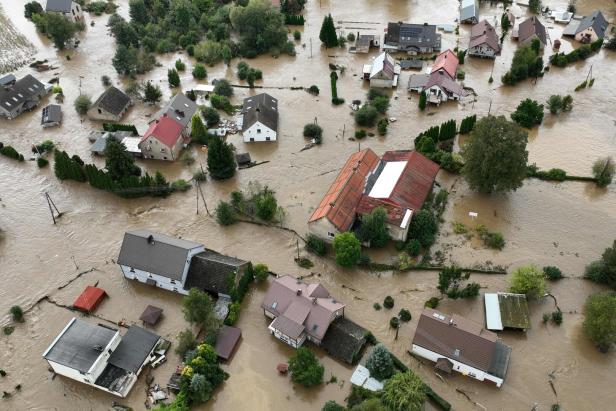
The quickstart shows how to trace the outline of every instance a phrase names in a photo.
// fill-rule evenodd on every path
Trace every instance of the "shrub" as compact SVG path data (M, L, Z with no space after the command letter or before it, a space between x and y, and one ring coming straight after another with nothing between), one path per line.
M518 106L515 112L511 114L511 119L523 127L530 128L535 125L541 124L544 115L543 112L543 105L534 100L528 99L524 99Z
M407 309L401 309L399 313L399 316L402 321L407 322L411 320L412 318L410 311Z
M376 207L369 213L361 216L361 223L359 233L361 240L369 243L371 247L384 247L390 239L387 220L387 212L384 207Z
M336 263L344 267L352 267L358 263L361 253L361 246L360 242L352 232L346 232L335 235L333 243L333 246L335 254Z
M418 106L421 111L424 111L426 107L427 101L427 96L425 92L425 91L422 90L419 97Z
M181 59L177 59L175 62L175 67L177 71L183 71L186 69L186 65L185 64Z
M8 145L0 145L0 154L1 154L7 157L17 160L21 162L24 161L24 156L16 151L12 146Z
M173 87L178 87L180 84L180 78L178 72L175 68L168 70L168 81L170 86Z
M216 125L220 122L220 116L218 112L215 108L211 107L204 107L200 110L206 122L207 127L212 127Z
M421 243L416 239L413 239L409 240L405 248L405 251L412 257L417 257L419 254L421 250Z
M379 135L384 136L382 135L386 135L388 127L388 120L384 118L382 119L380 119L377 124L377 128Z
M175 349L176 354L177 354L183 359L188 351L193 349L197 347L197 342L195 337L191 330L187 329L180 332L177 337L177 345Z
M384 307L388 309L392 309L394 306L394 301L393 297L392 297L388 295L388 296L385 297L383 304Z
M438 307L439 303L439 299L436 297L432 297L426 301L424 305L426 307L434 309Z
M583 328L585 333L590 340L599 347L602 352L607 352L612 345L616 342L616 294L609 292L602 292L588 296L584 308L584 317Z
M294 356L289 359L289 370L291 374L291 378L293 382L308 387L321 384L323 380L324 368L319 362L313 352L305 347L300 347L296 352Z
M206 67L202 64L197 63L194 67L192 71L192 74L195 79L197 79L201 80L206 78L207 76L207 71Z
M551 316L549 313L544 313L542 316L542 320L543 324L548 324L546 323L550 320Z
M389 99L387 96L377 96L372 100L370 104L381 114L385 114L389 107L390 106Z
M543 69L543 59L539 56L537 51L528 45L524 45L517 48L513 58L510 70L506 74L502 76L502 82L506 85L514 85L518 82L530 77L538 77Z
M373 308L378 311L382 309L382 306L377 302L376 302L373 304Z
M553 322L557 325L561 325L563 320L563 316L561 311L557 310L557 311L552 312L551 317Z
M106 75L102 75L104 76L101 76L101 81L104 87L108 87L112 84L111 81L110 77Z
M76 111L79 115L85 115L91 106L91 100L89 96L84 94L82 94L77 97L74 102L74 106Z
M543 273L534 265L519 267L513 273L510 280L510 292L521 294L525 294L530 299L536 299L543 296L545 293L545 278Z
M494 249L502 250L505 246L505 242L504 238L502 234L498 232L493 232L489 231L486 227L482 225L478 225L475 229L479 236L487 247Z
M344 411L347 409L334 401L330 400L325 403L321 410L322 411Z
M17 306L12 306L9 311L14 322L23 322L24 320L24 315L23 311L21 307L16 305Z
M593 165L592 170L593 175L596 180L596 184L600 187L605 187L609 185L612 181L616 172L616 167L611 157L604 157L606 158L601 158L595 161Z
M269 274L269 269L267 265L259 263L254 266L254 276L256 281L258 282L262 282L266 280L268 278Z
M388 410L393 411L398 411L421 410L426 397L427 387L421 379L410 370L394 374L390 379L386 381L381 396L381 401L386 405Z
M15 328L14 326L8 326L8 325L3 327L3 331L4 335L8 336L12 334L14 332Z
M308 88L308 92L313 95L318 96L320 91L318 87L315 85L313 85Z
M304 126L303 135L305 137L309 138L314 139L317 144L320 144L322 141L322 134L323 130L322 129L318 124L314 123L309 123Z
M546 266L544 267L543 268L543 272L546 278L552 281L554 281L563 278L562 272L561 271L558 267L554 266Z
M49 163L50 162L46 159L42 157L38 157L37 160L37 165L39 168L43 168L47 166Z
M234 109L229 100L226 96L222 96L215 94L214 94L210 97L210 101L212 105L215 109L221 110L227 113L228 114L232 114L234 110Z
M229 307L229 312L227 317L224 321L225 325L232 326L239 320L239 316L241 308L241 303L236 301L232 303Z
M202 170L199 170L193 174L193 179L198 182L202 182L207 180L207 176L206 172Z
M222 96L231 97L233 94L233 88L229 82L225 79L220 79L216 81L214 89L214 94L220 95Z
M435 241L435 239L438 228L437 222L435 217L429 210L422 209L412 218L409 233L410 238L418 240L421 245L425 248L429 248Z
M376 123L378 116L378 112L376 108L372 105L366 104L360 109L356 112L355 117L355 121L357 125L364 127L373 127Z
M390 353L383 344L377 344L371 352L366 361L366 367L370 372L371 377L381 381L386 379L392 376L394 372L393 362Z
M319 237L313 234L309 234L306 240L306 249L311 252L320 256L325 256L327 252L327 249L325 241Z
M301 40L301 32L299 30L295 30L293 34L294 39L297 41Z
M367 134L365 130L361 129L360 130L356 130L354 135L356 139L361 139L365 138Z
M278 208L277 201L274 195L274 192L266 187L265 189L257 195L254 199L255 200L256 212L257 217L265 221L271 221L274 217Z
M391 328L398 328L399 326L399 321L398 317L391 317L389 323Z
M191 186L187 181L183 179L179 179L171 183L171 187L170 185L172 191L184 192L189 190Z
M221 201L215 211L216 219L219 224L224 226L228 226L234 224L237 220L235 212L231 206L227 202Z

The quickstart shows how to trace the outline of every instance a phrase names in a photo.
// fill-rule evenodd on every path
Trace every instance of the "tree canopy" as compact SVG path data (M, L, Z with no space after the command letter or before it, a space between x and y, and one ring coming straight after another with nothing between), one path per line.
M38 13L31 15L32 20L37 28L37 30L51 38L55 47L61 50L65 47L66 43L74 37L78 31L83 29L82 25L74 22L58 13Z
M220 137L214 136L209 139L207 163L208 169L212 178L220 180L229 179L235 175L236 165L234 150L233 146L222 140Z
M215 334L220 326L220 321L216 316L214 309L214 303L212 299L207 293L196 288L189 289L189 294L182 299L182 311L186 320L190 323L202 326L208 334L214 333Z
M514 85L518 82L530 77L538 77L541 73L543 69L543 60L541 56L539 56L537 51L528 45L522 45L516 49L510 70L502 76L502 82L506 85Z
M352 232L346 232L335 235L333 245L336 263L344 267L350 267L355 265L359 261L361 253L361 246L360 242Z
M583 329L588 338L599 347L599 349L605 352L616 342L616 294L612 292L603 292L589 296L586 301L584 308L584 316Z
M382 402L392 411L421 411L426 397L426 387L422 380L410 370L403 373L397 373L385 382L381 397Z
M611 157L603 157L595 161L592 168L593 175L597 180L597 185L600 187L607 187L612 181L614 177L616 170L616 166L614 162Z
M451 265L443 268L439 274L438 290L442 293L453 299L474 297L479 294L480 284L473 282L468 282L463 288L462 286L463 282L468 280L471 272L463 273L462 268Z
M105 150L105 163L108 174L113 181L119 181L126 177L141 175L141 170L135 163L134 158L131 154L127 152L124 144L113 137L107 139Z
M521 102L516 109L511 115L512 120L524 127L529 128L533 127L535 125L541 124L544 116L543 110L544 106L536 101L528 98Z
M435 241L438 228L436 217L429 210L423 209L413 216L409 229L409 238L418 240L421 245L426 248L430 247Z
M300 347L296 352L294 356L289 359L288 363L292 381L307 387L321 384L323 380L324 368L320 363L312 351L305 347Z
M510 191L521 187L526 176L527 170L528 153L526 146L528 137L527 133L514 123L506 120L503 116L496 117L489 116L478 120L471 132L470 137L462 149L462 156L465 162L462 171L471 189L486 193Z
M545 293L545 274L537 266L533 265L520 267L513 272L510 279L510 292L521 294L525 294L530 299L536 299L542 297Z
M616 290L616 239L611 247L605 249L600 260L594 262L587 266L585 272L585 277L595 282L605 284Z
M370 212L372 213L361 215L360 237L363 242L369 242L371 247L384 247L390 239L390 237L387 225L387 212L384 207L377 207Z
M371 377L375 378L380 381L384 380L392 376L394 372L393 360L390 353L383 344L377 344L370 354L366 362L366 367L370 372Z
M279 51L294 53L294 48L293 44L288 42L287 37L287 31L284 24L284 18L278 9L272 6L271 2L266 2L258 0L252 0L244 7L238 6L232 7L229 16L233 29L238 32L240 40L239 48L241 54L249 57L268 52L275 48Z
M320 30L319 39L327 48L336 47L338 46L338 38L332 16L330 15L325 16Z

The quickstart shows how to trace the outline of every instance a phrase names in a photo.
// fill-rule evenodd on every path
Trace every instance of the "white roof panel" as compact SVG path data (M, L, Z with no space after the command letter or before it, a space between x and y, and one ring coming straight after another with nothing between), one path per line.
M501 317L500 306L497 293L485 293L484 297L485 303L486 320L487 330L503 330L503 327Z
M387 162L377 180L368 195L373 198L388 198L391 194L403 171L407 163L406 161L394 161L390 162Z

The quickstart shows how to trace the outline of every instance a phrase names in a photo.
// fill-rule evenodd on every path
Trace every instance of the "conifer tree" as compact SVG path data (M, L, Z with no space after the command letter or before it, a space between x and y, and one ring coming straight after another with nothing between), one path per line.
M212 178L221 180L230 178L235 174L236 164L233 147L219 137L215 136L210 139L208 147L208 156L207 161L208 169Z
M333 19L330 13L329 15L324 18L320 32L319 38L321 42L325 44L326 48L337 47L338 45L338 39Z

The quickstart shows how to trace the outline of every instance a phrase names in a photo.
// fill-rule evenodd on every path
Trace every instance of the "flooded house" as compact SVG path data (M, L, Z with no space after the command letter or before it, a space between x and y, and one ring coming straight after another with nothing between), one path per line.
M493 26L486 20L482 20L471 28L471 36L468 49L469 56L488 58L494 58L501 53L501 47L499 38Z
M472 24L476 24L479 20L479 9L478 0L461 0L460 9L460 23Z
M429 25L428 23L420 24L412 24L400 22L395 23L389 22L384 40L383 50L388 50L401 52L405 52L411 55L426 53L431 53L440 51L441 45L441 35L436 32L436 25Z
M387 213L387 227L392 240L406 241L413 213L421 209L432 188L440 166L418 152L405 150L385 152L380 159L370 148L353 154L347 161L321 202L310 218L308 224L310 232L331 242L337 233L353 230L361 215L370 214L376 207L383 207Z
M299 348L307 340L320 345L331 323L336 319L344 316L345 305L333 298L322 284L308 284L298 279L286 275L276 279L270 286L261 306L265 316L273 320L268 327L272 335L276 338L295 348Z
M360 34L358 33L355 45L349 48L349 52L354 53L360 53L364 54L369 52L371 48L380 48L380 36L376 35L372 35Z
M41 115L41 124L43 128L55 127L60 125L62 121L62 116L61 105L51 104L43 108Z
M83 21L83 11L82 7L77 2L70 0L47 0L45 11L59 13L74 22L78 22Z
M491 381L501 388L506 376L511 352L511 348L500 341L495 333L482 328L482 326L461 316L454 314L450 316L429 308L425 308L420 317L412 344L411 353L415 355L429 360L435 363L435 368L446 373L456 371L466 376L482 381Z
M439 105L444 102L451 101L458 101L470 95L466 90L446 73L443 71L439 71L429 74L416 74L410 76L407 88L409 92L414 92L421 93L422 91L426 93L428 103Z
M220 254L214 251L205 249L204 245L191 241L173 237L143 229L126 231L117 262L125 278L134 280L180 294L187 295L191 288L196 288L220 296L229 296L231 285L237 282L249 264L249 262Z
M144 158L169 161L175 161L179 156L184 144L182 133L182 124L169 117L165 113L158 119L151 123L149 128L144 134L139 142L138 146L142 153Z
M178 93L172 97L170 101L157 112L149 123L149 125L162 118L167 117L181 125L181 135L184 137L189 138L191 133L192 123L192 119L198 108L197 104L186 96L184 93Z
M459 64L459 60L457 56L451 49L447 49L441 53L437 56L431 69L430 73L441 72L448 75L450 78L455 79L457 71Z
M87 113L88 118L94 120L113 121L115 122L120 121L128 109L133 103L130 97L116 87L111 86L104 91L91 106Z
M543 49L547 44L547 32L545 27L539 20L536 16L532 16L527 19L519 24L517 32L518 42L525 45L530 45L534 39L538 39L540 43L540 48Z
M398 83L398 80L401 69L399 62L393 58L388 52L383 52L373 59L372 64L363 65L363 79L370 81L370 87L383 88L389 88L396 87Z
M19 80L7 82L6 86L0 88L0 117L5 117L9 119L15 118L26 111L30 111L38 105L43 97L47 94L51 87L47 87L32 75L27 75Z
M572 20L563 32L563 36L571 37L575 38L576 41L587 44L596 41L601 38L605 38L608 25L608 23L601 11L597 10L588 16L586 16L580 20Z
M93 324L73 317L42 355L56 374L72 379L123 398L127 396L136 382L141 371L149 364L165 354L158 351L159 346L163 341L161 337L149 331L134 325L123 335L116 329L100 324Z
M244 98L242 110L243 119L242 126L243 142L252 142L277 141L279 117L278 108L278 100L266 93L262 93L245 99Z

